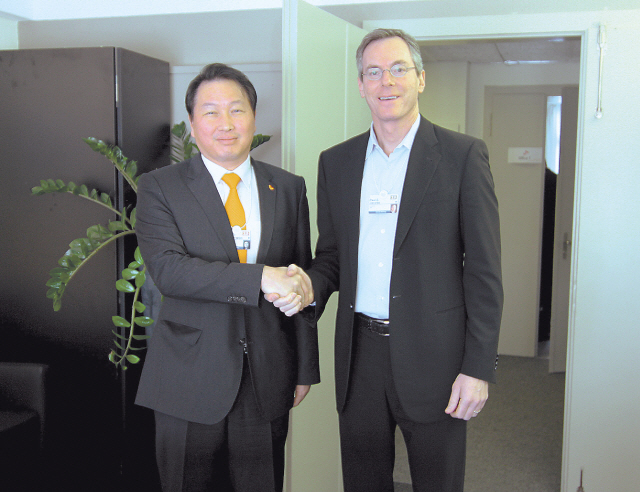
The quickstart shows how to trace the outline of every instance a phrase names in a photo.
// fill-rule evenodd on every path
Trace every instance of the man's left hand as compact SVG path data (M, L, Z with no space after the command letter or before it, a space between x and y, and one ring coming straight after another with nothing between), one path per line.
M444 412L455 418L463 419L468 421L479 414L488 398L488 382L468 376L463 374L459 374L452 386L452 391L448 406Z
M295 396L293 406L294 407L298 406L301 403L308 393L310 389L310 385L297 385L296 388L295 392Z

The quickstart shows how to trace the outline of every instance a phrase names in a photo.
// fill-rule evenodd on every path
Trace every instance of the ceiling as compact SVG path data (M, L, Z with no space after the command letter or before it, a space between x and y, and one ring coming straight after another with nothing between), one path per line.
M562 38L502 39L496 40L433 42L419 42L424 62L443 62L498 63L528 63L579 62L580 54L580 38L576 37Z

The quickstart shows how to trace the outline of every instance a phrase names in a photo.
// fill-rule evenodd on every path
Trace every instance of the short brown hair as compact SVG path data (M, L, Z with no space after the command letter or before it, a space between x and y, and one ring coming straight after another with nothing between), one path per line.
M412 58L412 60L416 68L416 72L419 76L423 70L423 64L419 46L415 38L414 37L399 29L392 29L378 28L366 34L356 52L356 60L359 77L362 81L363 66L362 65L363 54L367 46L372 42L382 39L397 37L401 38L407 45L410 51Z

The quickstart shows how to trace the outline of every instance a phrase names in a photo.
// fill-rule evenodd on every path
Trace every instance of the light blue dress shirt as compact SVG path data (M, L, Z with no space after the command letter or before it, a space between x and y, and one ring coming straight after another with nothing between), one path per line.
M358 257L358 267L355 311L374 318L389 319L389 302L394 242L402 192L410 153L420 122L419 116L405 137L388 157L379 145L372 125L366 154L360 201L360 223ZM398 194L397 213L370 213L370 200L372 196L379 196L383 191L389 194Z

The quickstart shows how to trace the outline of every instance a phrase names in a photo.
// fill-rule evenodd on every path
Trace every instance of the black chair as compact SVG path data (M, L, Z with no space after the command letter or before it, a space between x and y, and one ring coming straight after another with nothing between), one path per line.
M33 484L41 478L45 431L45 384L48 367L42 364L28 363L0 362L0 490L8 492L12 491L33 490Z

